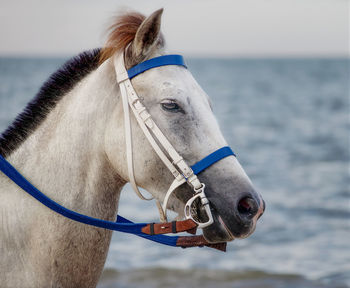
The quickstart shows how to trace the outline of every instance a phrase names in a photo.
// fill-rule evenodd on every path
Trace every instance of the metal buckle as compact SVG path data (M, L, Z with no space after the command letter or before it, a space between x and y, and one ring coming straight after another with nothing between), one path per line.
M194 187L195 195L188 200L185 206L184 212L185 214L186 219L190 219L195 222L198 226L198 228L204 228L212 224L213 222L213 217L210 208L209 202L204 192L205 184L201 182L201 187L197 189L196 190ZM203 223L201 222L196 221L193 217L191 212L191 208L193 203L197 198L199 198L203 206L208 217L208 221Z

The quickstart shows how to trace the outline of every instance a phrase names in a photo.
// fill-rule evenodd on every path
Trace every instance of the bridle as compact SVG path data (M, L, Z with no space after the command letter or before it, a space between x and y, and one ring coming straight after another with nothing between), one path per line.
M27 180L6 160L0 154L0 170L19 186L47 207L60 214L75 221L94 226L111 230L129 233L170 246L190 247L199 246L206 246L225 251L226 247L226 242L213 244L206 241L202 235L196 236L166 236L161 234L184 232L195 234L197 228L205 228L213 223L213 217L208 199L205 194L205 184L199 181L197 174L224 158L230 156L236 156L229 146L218 149L190 167L171 144L155 123L133 87L130 80L141 73L154 68L167 65L175 65L187 68L182 57L178 55L165 55L147 60L126 71L124 63L124 52L113 58L117 80L121 92L124 114L124 125L126 140L127 161L129 180L133 189L141 199L150 200L142 195L135 180L133 165L132 137L129 110L130 107L142 131L158 156L174 176L174 180L170 186L164 198L163 203L157 202L162 223L134 223L118 215L116 222L108 221L95 218L75 212L64 207L46 196L36 188ZM185 205L185 220L179 221L167 222L167 203L172 193L185 182L193 189L193 195ZM207 216L207 221L201 222L193 217L192 212L194 202L200 202Z
M139 190L134 177L133 162L132 137L129 110L130 107L142 131L156 153L175 178L168 190L166 194L162 205L159 205L160 217L162 222L167 222L167 203L173 191L185 182L193 189L194 194L187 202L185 206L185 215L186 219L190 219L196 223L198 228L203 228L213 224L213 217L210 208L209 202L205 194L205 184L200 182L193 170L179 154L158 127L154 121L134 89L131 83L131 79L140 74L146 71L160 66L171 65L177 65L186 68L182 56L178 55L167 55L154 58L143 62L126 71L123 52L113 59L116 73L116 78L120 88L123 103L126 140L127 161L128 167L129 180L135 192L141 199L148 200L143 196ZM207 215L208 220L204 223L200 222L193 218L191 211L192 206L196 199L199 199ZM234 155L230 147L223 148L228 154L224 156ZM197 170L203 170L200 163L197 163Z

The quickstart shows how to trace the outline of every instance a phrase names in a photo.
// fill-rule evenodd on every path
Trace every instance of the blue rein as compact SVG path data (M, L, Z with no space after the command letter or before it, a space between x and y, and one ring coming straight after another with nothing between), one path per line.
M110 230L133 234L146 239L170 246L177 246L176 244L179 236L153 235L146 234L141 231L143 227L147 226L147 223L134 223L118 215L116 222L99 219L78 213L62 206L45 195L34 186L24 177L0 154L0 170L9 178L21 188L37 200L50 209L61 215L74 221L93 226ZM178 65L187 68L181 55L165 55L148 60L137 65L128 70L128 74L130 79L150 69L161 66L168 65ZM228 156L236 156L230 147L226 146L215 151L192 166L194 174L198 174L215 163Z
M14 168L4 157L0 155L0 170L9 178L21 188L37 200L50 209L61 215L74 221L101 228L132 234L163 244L171 246L176 246L178 236L154 235L149 235L142 232L141 229L147 225L147 223L134 223L118 215L116 222L108 221L91 217L86 215L81 214L66 208L49 198L35 187ZM227 146L217 150L192 166L196 175L215 163L228 156L235 156L232 150Z

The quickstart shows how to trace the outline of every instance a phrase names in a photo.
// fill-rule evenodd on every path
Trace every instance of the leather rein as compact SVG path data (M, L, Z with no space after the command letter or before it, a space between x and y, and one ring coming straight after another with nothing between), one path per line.
M230 147L226 146L218 149L192 166L188 165L184 159L180 156L155 123L131 84L131 79L148 70L165 65L175 65L187 68L181 55L165 55L147 60L126 71L124 63L124 52L113 59L115 68L117 81L119 85L123 102L127 160L129 179L131 185L136 193L141 199L148 200L154 199L144 197L139 190L135 180L133 166L132 137L129 110L130 108L145 136L162 161L174 176L174 180L167 191L162 204L157 200L160 215L161 223L134 223L118 215L116 222L99 219L75 212L62 206L42 193L17 171L5 158L0 155L0 170L9 178L25 191L47 207L69 219L89 225L110 230L133 234L165 245L185 248L190 247L199 247L206 246L226 252L226 242L218 243L208 243L203 235L195 235L197 228L205 228L213 223L213 218L208 200L205 194L205 184L199 181L197 174L224 158L230 156L236 156ZM193 189L193 195L185 205L185 220L167 222L167 203L174 190L185 183ZM206 222L200 222L194 218L191 211L196 200L201 203L208 219ZM162 234L175 233L186 232L194 236L168 236Z

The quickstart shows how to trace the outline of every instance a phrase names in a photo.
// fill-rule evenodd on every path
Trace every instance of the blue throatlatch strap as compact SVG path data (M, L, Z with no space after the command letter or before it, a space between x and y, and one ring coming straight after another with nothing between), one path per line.
M52 210L68 218L78 222L94 226L111 230L134 234L141 237L160 243L171 246L176 246L178 236L154 235L149 235L142 232L140 230L148 224L142 223L134 223L120 216L117 217L117 222L108 221L95 218L75 212L64 207L46 196L35 187L26 179L6 160L0 155L0 170L21 188L32 196L37 200Z
M215 163L226 157L231 156L236 156L235 154L229 146L225 146L215 151L204 158L192 166L191 167L193 171L196 176L198 174Z
M129 79L131 79L139 74L140 74L150 69L161 66L170 65L178 65L187 68L187 66L185 65L183 57L180 55L163 55L165 56L161 56L147 60L135 66L134 66L127 71L128 73Z

